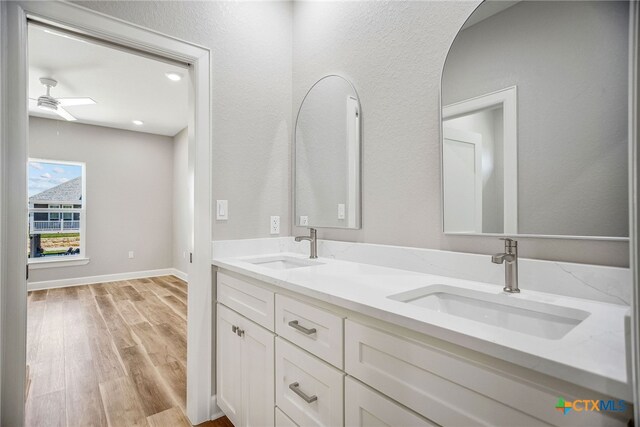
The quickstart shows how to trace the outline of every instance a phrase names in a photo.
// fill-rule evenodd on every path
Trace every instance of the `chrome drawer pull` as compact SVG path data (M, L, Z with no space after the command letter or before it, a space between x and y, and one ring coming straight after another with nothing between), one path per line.
M237 333L238 327L234 325L233 324L231 328L233 333Z
M310 396L307 395L299 389L299 382L295 382L289 385L289 389L290 389L300 397L308 403L311 403L318 400L316 395Z
M294 320L289 322L288 321L288 325L301 332L307 335L311 335L316 333L317 332L316 328L311 328L309 329L304 327L300 325L299 324L298 320Z

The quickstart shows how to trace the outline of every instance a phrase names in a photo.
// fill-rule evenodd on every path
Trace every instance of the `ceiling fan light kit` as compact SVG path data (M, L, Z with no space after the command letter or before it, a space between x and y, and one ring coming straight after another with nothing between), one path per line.
M50 78L39 78L40 82L46 89L46 94L39 97L38 96L37 103L38 108L56 113L63 118L69 121L73 121L77 120L76 118L63 108L63 106L75 106L97 104L93 99L87 97L79 98L54 98L50 93L52 88L57 87L57 81Z

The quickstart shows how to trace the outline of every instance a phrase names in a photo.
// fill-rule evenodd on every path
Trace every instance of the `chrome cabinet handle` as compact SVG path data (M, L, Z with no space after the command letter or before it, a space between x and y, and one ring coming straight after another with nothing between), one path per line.
M298 320L294 320L289 322L288 321L288 325L301 332L307 335L311 335L316 333L317 332L316 328L311 328L309 329L304 327L300 325L299 324Z
M303 392L299 389L299 382L295 382L289 385L289 389L291 390L308 403L311 403L318 400L317 395L309 396Z
M238 327L237 330L237 334L240 338L241 337L244 335L245 331L242 329Z
M231 330L232 328L232 332L237 334L238 327L234 325L232 325Z

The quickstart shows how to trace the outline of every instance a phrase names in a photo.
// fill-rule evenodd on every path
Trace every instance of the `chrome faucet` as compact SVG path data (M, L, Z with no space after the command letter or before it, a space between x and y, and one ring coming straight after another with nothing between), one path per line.
M313 228L310 228L310 236L296 236L295 239L296 242L299 242L303 240L308 240L310 243L310 259L315 259L318 257L317 254L317 230Z
M509 238L500 238L505 241L505 246L504 253L499 253L492 256L492 262L498 264L505 263L505 285L503 289L504 292L513 293L519 293L520 291L518 285L518 260L517 241Z

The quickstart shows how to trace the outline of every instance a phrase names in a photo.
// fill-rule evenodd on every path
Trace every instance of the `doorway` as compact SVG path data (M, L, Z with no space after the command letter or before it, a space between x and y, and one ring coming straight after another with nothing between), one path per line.
M211 239L210 204L210 94L209 79L210 55L208 50L67 4L54 2L47 3L12 2L2 6L3 19L6 24L8 68L3 78L5 91L2 96L11 101L2 112L2 123L11 123L10 127L4 126L3 142L6 154L2 164L5 175L10 182L12 191L3 193L4 222L3 227L2 337L3 357L1 419L5 425L23 425L24 419L27 291L25 269L27 262L27 241L23 238L28 222L24 206L27 195L28 123L27 112L27 61L28 21L37 22L85 37L112 44L142 54L190 64L189 152L190 188L192 192L189 209L192 224L189 231L190 261L188 271L191 288L188 297L188 317L200 320L196 322L189 321L187 335L187 392L186 413L191 422L196 424L209 419L211 412L211 293L210 244Z

